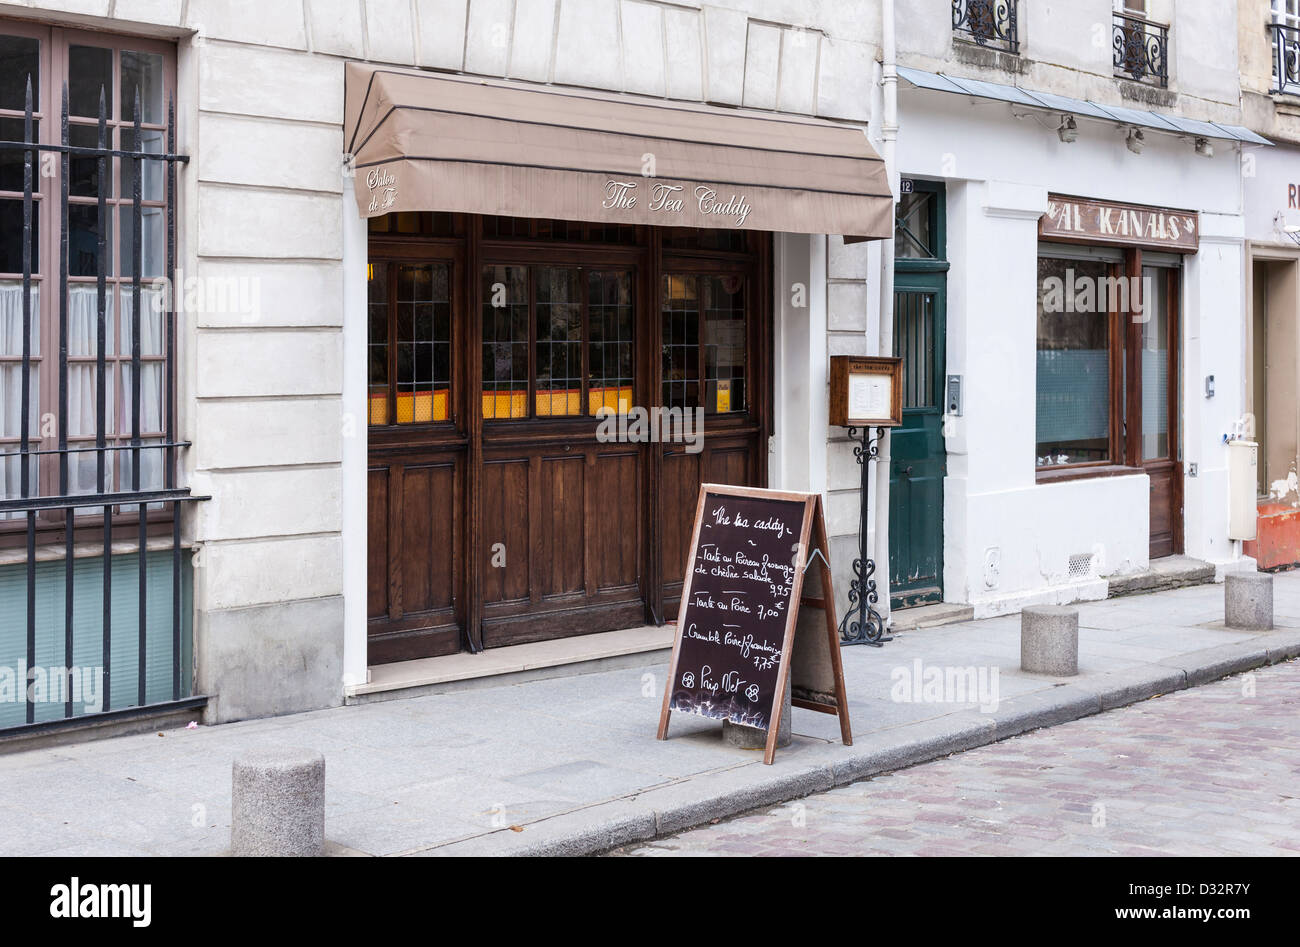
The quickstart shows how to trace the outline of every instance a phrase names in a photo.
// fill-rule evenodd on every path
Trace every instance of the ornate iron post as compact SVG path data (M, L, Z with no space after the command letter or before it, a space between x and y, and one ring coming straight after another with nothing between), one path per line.
M878 457L880 441L886 432L884 426L873 428L848 427L849 438L862 440L854 448L855 457L860 467L861 488L859 539L859 556L853 563L854 577L850 583L849 596L851 621L840 629L843 646L862 644L880 647L893 636L886 636L883 619L874 607L879 597L874 576L876 565L869 555L868 538L869 482L870 462Z

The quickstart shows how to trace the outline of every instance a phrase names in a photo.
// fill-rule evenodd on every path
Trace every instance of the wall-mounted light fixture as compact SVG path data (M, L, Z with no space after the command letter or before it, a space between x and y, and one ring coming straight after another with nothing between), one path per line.
M1206 138L1200 137L1195 140L1194 149L1196 154L1203 157L1210 158L1214 157L1214 149L1212 143Z
M1126 138L1126 146L1133 154L1141 154L1145 146L1145 139L1143 131L1139 128L1135 127L1131 127Z
M1076 141L1078 137L1078 129L1076 120L1073 115L1063 115L1060 126L1057 130L1060 141L1064 143L1072 143Z
M1274 228L1277 233L1286 237L1298 245L1300 245L1300 226L1292 225L1288 225L1284 212L1280 211L1275 214L1274 221Z

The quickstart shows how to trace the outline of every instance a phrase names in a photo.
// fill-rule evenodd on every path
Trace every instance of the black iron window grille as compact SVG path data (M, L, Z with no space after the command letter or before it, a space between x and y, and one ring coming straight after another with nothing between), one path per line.
M1273 73L1274 87L1272 91L1279 94L1300 95L1300 27L1275 23L1270 25L1273 42Z
M1015 54L1019 53L1017 0L952 0L952 25L954 33L979 45Z
M176 440L176 304L169 283L143 275L142 252L165 259L166 274L176 273L176 166L189 158L176 153L175 103L169 95L165 126L143 127L139 87L135 88L133 114L121 107L123 121L109 122L105 87L98 86L98 120L69 121L69 85L63 82L58 144L38 132L52 108L33 109L33 78L27 75L22 120L7 119L0 140L0 165L14 173L2 186L13 191L20 175L21 207L20 249L6 226L4 272L21 257L21 286L8 286L4 303L20 305L20 357L6 359L0 401L18 400L17 436L0 445L0 523L7 538L25 526L25 558L10 561L24 575L25 621L25 643L0 656L12 693L0 687L0 730L49 728L74 718L119 716L192 705L188 630L188 569L184 569L179 505L198 498L177 483L176 451L190 444ZM41 223L58 231L58 295L51 300L51 261L38 259ZM57 319L57 352L41 344L40 322ZM17 576L4 579L0 593L21 600ZM58 181L58 207L48 206L51 179ZM129 258L111 262L114 241ZM41 400L42 390L56 393L57 405ZM83 422L69 418L72 400ZM119 240L111 235L116 215Z
M1137 16L1116 12L1113 16L1113 63L1116 76L1163 88L1168 87L1168 27Z

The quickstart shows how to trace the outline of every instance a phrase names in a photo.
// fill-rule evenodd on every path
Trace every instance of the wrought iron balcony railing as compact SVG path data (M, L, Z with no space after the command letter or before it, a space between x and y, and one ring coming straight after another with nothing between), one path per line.
M1168 27L1139 17L1120 13L1114 13L1113 28L1113 62L1116 75L1139 82L1164 88L1168 87Z
M1270 24L1273 40L1273 73L1274 85L1273 92L1283 94L1300 95L1300 28L1281 24Z
M952 0L952 30L978 45L1015 54L1019 53L1017 0Z

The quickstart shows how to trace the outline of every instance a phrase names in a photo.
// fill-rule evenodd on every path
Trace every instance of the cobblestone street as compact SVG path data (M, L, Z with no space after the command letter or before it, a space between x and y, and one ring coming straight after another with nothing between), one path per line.
M635 855L1297 855L1300 845L1300 661L1292 661L1009 740L618 852Z

